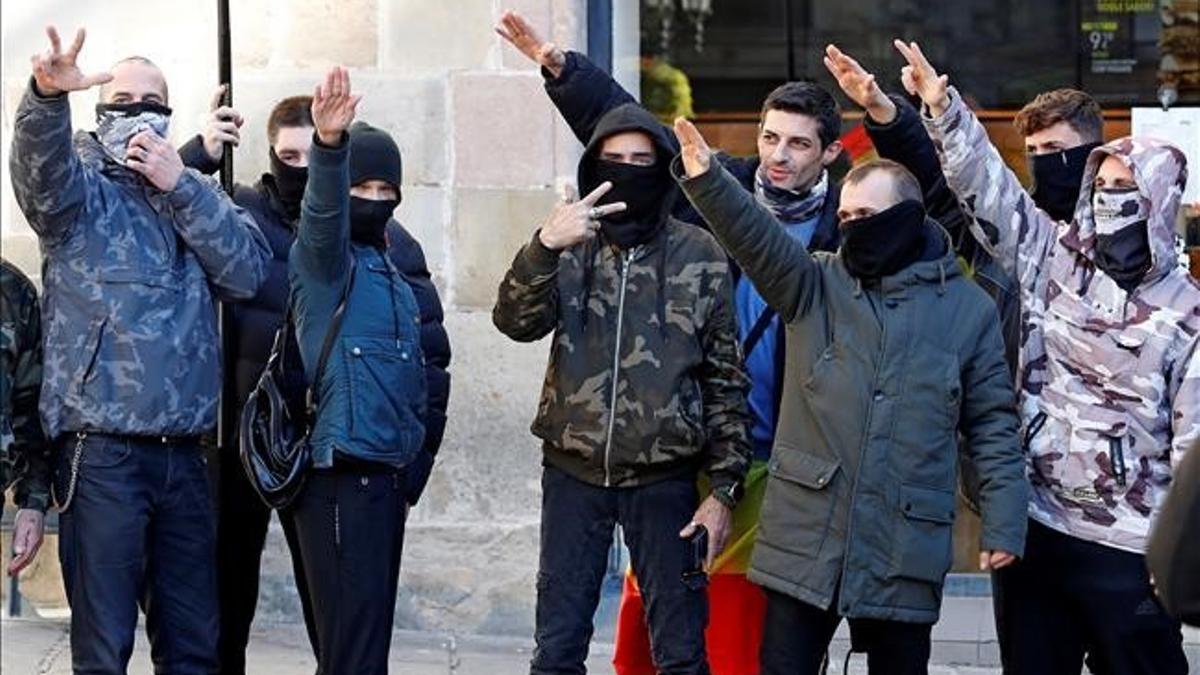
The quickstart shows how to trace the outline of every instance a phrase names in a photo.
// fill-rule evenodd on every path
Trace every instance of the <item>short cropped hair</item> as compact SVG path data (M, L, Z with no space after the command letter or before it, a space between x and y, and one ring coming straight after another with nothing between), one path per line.
M859 184L872 174L879 171L887 172L893 178L893 190L898 202L912 200L923 203L923 194L919 182L911 172L902 165L894 161L886 159L875 159L854 167L846 175L843 180L844 185L850 185Z
M121 59L113 64L113 68L123 63L138 63L152 67L159 70L160 74L163 72L161 68L149 58L138 55L133 55ZM165 75L164 73L162 78L163 84L163 99L165 104L169 99L169 93ZM100 95L101 100L104 100L104 95L109 83L101 84Z
M312 97L307 95L287 97L279 102L273 107L267 122L267 133L269 144L273 146L277 139L279 129L285 127L315 127L311 112Z
M840 106L829 92L815 83L804 81L792 81L779 86L768 95L763 104L761 112L763 118L770 110L781 110L786 112L806 115L814 118L818 123L818 135L823 149L839 139L841 135L841 113Z
M1082 137L1085 142L1099 142L1103 140L1103 118L1101 108L1093 97L1082 91L1069 88L1062 88L1039 94L1034 100L1023 107L1014 118L1014 126L1021 135L1026 137L1064 121Z

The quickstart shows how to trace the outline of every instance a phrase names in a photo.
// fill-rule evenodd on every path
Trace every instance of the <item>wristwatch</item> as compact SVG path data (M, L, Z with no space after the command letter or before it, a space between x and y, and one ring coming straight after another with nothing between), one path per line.
M727 485L713 488L711 495L722 504L731 510L735 509L743 494L744 491L742 483L738 482Z

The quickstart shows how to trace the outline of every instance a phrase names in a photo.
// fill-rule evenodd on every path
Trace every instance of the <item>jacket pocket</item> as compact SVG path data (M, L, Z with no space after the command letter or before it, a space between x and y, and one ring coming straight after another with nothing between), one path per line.
M100 358L101 344L108 318L101 318L90 323L83 347L74 354L77 359L74 370L75 391L79 396L83 396L88 383L95 379Z
M412 342L375 338L352 338L343 339L341 346L350 385L349 409L350 413L349 436L374 454L408 456L420 448L424 432L425 384L420 352Z
M839 472L840 461L818 457L787 446L779 446L768 464L770 476L760 518L760 540L770 546L807 557L816 558L827 538L831 526L840 489L832 487Z
M954 492L917 486L904 485L900 488L898 505L900 516L897 524L891 576L941 584L952 563L952 527L954 519L956 496Z

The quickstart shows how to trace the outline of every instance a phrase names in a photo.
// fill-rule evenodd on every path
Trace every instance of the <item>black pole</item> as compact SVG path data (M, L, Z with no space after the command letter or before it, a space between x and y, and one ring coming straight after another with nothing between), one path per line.
M787 62L787 81L796 81L795 30L793 12L792 0L783 0L785 16L786 40Z
M227 451L236 447L235 433L237 414L235 407L236 395L234 391L234 379L229 356L233 351L232 311L224 302L218 306L218 315L223 376L218 414L217 443L219 461L228 457ZM220 83L225 85L224 105L232 105L232 89L231 72L232 68L229 0L218 0L218 30L219 76ZM232 197L234 189L233 160L233 145L227 142L224 146L220 171L220 182L226 194Z

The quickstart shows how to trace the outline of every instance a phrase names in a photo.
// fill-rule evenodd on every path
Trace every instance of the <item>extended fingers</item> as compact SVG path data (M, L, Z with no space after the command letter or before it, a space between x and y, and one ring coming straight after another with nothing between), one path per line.
M601 197L612 189L613 186L611 182L605 181L583 198L580 203L589 207L594 206Z
M53 26L47 26L46 32L51 44L51 56L57 56L62 53L61 40L56 28Z
M84 43L86 36L86 29L83 28L79 28L71 45L67 52L67 56L72 59L76 57L80 51Z

